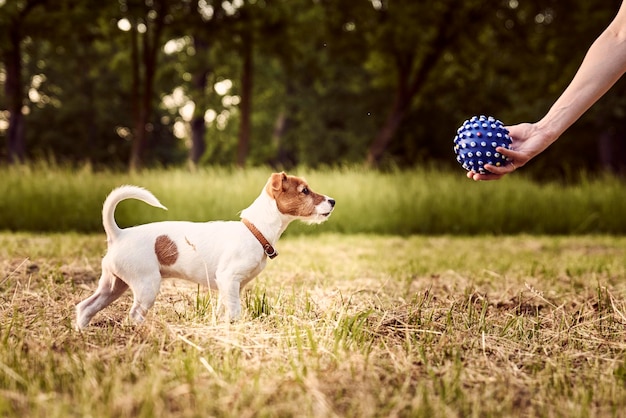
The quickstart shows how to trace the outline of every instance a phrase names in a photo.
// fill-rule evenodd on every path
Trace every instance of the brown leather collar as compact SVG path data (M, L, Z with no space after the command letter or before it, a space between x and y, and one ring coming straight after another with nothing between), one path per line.
M245 218L241 218L241 220L244 224L257 239L262 246L266 255L271 259L275 258L278 254L274 248L258 229L249 221Z

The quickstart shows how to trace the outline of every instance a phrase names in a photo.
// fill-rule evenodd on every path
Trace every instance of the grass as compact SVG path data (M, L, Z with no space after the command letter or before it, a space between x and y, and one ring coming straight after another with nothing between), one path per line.
M623 197L624 181L613 177L587 179L570 186L556 183L536 184L517 174L499 182L476 183L466 179L462 170L438 172L433 169L400 170L384 173L352 167L312 170L301 168L292 173L306 176L314 190L334 197L338 204L332 221L322 228L295 226L286 232L293 235L323 232L388 234L399 235L424 234L511 234L522 233L545 234L626 234L626 201ZM100 215L102 203L109 190L122 184L130 183L147 187L170 209L166 212L135 201L122 202L117 213L119 224L130 225L159 220L189 220L238 219L238 213L258 196L271 170L266 168L242 170L223 168L206 168L193 173L179 169L147 171L133 175L116 172L96 172L87 167L77 170L44 166L0 167L0 230L47 232L71 231L92 233L102 231Z
M94 290L99 273L99 260L105 248L104 235L5 233L0 235L0 416L58 417L79 416L105 417L292 416L373 416L449 417L532 416L561 417L619 416L626 407L626 238L600 235L574 236L392 236L326 233L288 236L277 244L280 254L244 292L245 320L229 325L215 319L215 294L181 281L168 281L144 325L136 328L128 324L127 313L132 300L129 293L94 318L93 325L80 334L72 326L74 305Z

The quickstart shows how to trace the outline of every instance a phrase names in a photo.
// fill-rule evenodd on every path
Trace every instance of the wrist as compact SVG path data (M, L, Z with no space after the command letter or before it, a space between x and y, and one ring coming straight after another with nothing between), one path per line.
M558 139L562 134L565 130L558 127L556 123L546 121L545 118L534 124L534 128L539 137L545 145L544 149L546 148Z

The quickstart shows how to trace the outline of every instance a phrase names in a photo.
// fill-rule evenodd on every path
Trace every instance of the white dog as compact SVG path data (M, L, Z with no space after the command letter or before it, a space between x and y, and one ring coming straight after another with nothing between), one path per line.
M146 224L120 230L115 222L114 213L117 204L124 199L135 198L156 207L167 209L148 190L134 186L122 186L112 191L103 204L103 223L107 238L108 250L102 261L102 272L97 290L93 295L79 303L76 308L76 325L79 330L86 327L94 315L118 298L130 287L134 296L134 302L130 311L130 318L137 323L141 323L154 303L163 278L181 278L209 286L219 291L219 307L225 307L228 319L237 320L241 314L240 290L261 272L266 265L267 257L273 258L277 255L274 246L291 221L298 219L308 223L321 223L329 217L335 205L335 200L327 196L314 193L303 179L283 173L273 173L257 199L241 213L241 221L222 221L201 223L168 221Z

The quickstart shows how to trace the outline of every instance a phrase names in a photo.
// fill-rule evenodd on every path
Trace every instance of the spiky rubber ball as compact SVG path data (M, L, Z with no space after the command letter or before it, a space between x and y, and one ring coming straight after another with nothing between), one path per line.
M456 136L454 140L454 150L457 160L466 170L483 174L490 173L483 167L487 164L498 166L507 164L507 157L496 151L496 147L510 148L511 144L511 139L508 131L504 126L502 122L491 116L482 116L474 116L466 121L458 128Z

